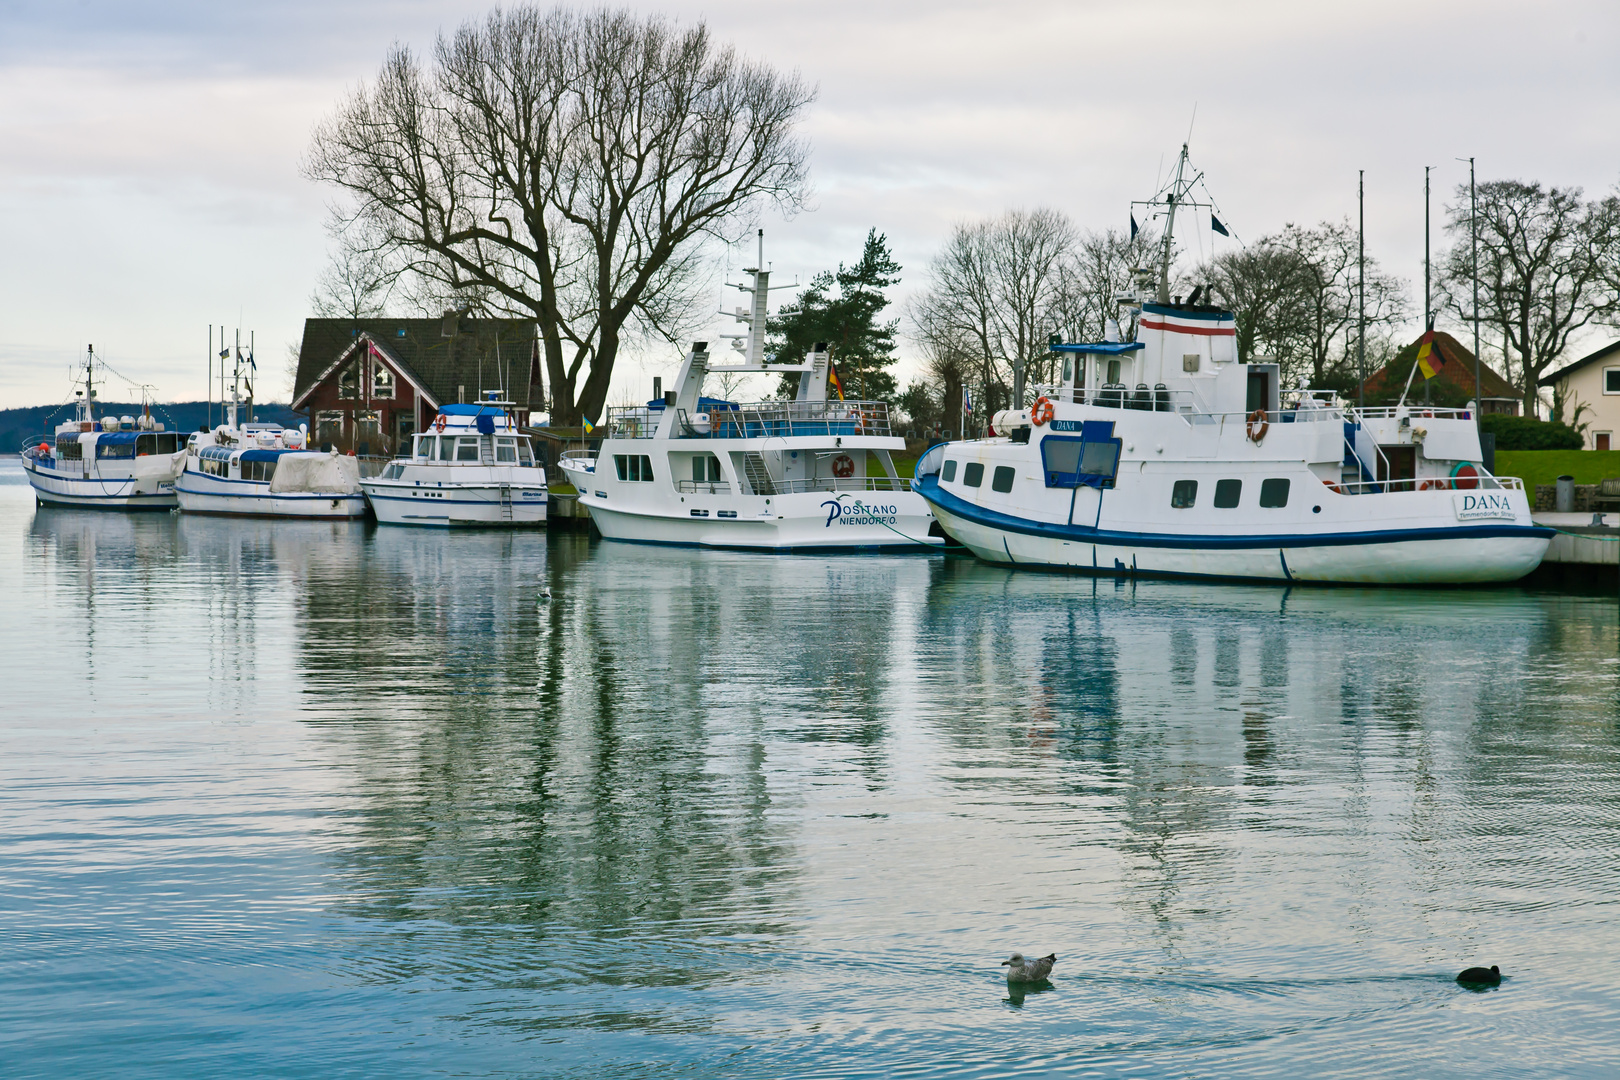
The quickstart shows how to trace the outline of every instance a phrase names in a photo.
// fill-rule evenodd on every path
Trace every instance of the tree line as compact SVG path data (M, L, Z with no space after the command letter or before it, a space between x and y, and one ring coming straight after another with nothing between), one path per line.
M619 355L628 344L679 343L709 319L710 247L739 240L764 209L801 210L809 200L808 144L799 132L815 88L714 40L706 27L617 9L522 6L497 10L440 36L427 56L396 46L373 81L354 90L315 131L303 171L338 193L330 221L335 253L312 298L319 314L368 317L398 306L535 320L540 336L554 423L600 417ZM1015 388L1057 379L1048 339L1102 340L1140 268L1156 265L1159 239L1148 229L1086 231L1059 210L1038 207L955 224L900 317L884 317L902 270L875 228L855 262L820 274L770 321L771 352L780 362L796 362L815 342L827 342L852 397L896 398L915 426L959 433L1013 402ZM1436 311L1459 330L1479 318L1488 359L1522 390L1527 413L1535 412L1538 380L1563 358L1572 338L1594 325L1620 326L1620 196L1586 199L1580 189L1501 179L1458 191L1445 211L1449 245L1437 261ZM1236 313L1238 358L1275 360L1288 380L1347 392L1393 357L1418 310L1407 283L1368 257L1363 282L1356 229L1342 221L1295 225L1201 262L1176 251L1175 293L1205 297ZM915 344L923 376L899 392L892 371L903 326ZM976 405L971 421L961 413L965 390Z

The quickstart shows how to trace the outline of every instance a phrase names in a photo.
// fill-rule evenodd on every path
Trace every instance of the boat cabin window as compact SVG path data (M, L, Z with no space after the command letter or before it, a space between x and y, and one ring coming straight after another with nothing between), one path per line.
M646 455L614 455L615 468L619 480L630 482L650 482L654 479L650 457Z
M172 454L182 448L178 433L162 432L164 433L143 433L137 436L135 447L137 457L156 454Z
M475 436L469 437L463 436L458 438L456 461L461 462L476 462L480 461L479 450L479 439Z
M1259 505L1263 508L1278 508L1285 507L1288 501L1290 482L1289 478L1270 478L1262 481L1259 498Z
M515 437L496 437L495 442L495 459L498 464L515 464L517 460L517 449Z
M55 456L62 460L82 460L82 447L77 434L63 436L59 436L56 443Z
M716 456L712 454L697 454L692 461L692 478L695 483L701 483L705 484L721 482L720 465Z
M430 460L434 452L434 436L418 436L415 441L414 456L418 461Z
M1063 359L1062 376L1062 381L1067 384L1073 379L1074 371L1074 359L1072 354L1065 354Z
M273 461L245 461L240 463L241 479L249 481L268 482L272 479L277 463Z
M1237 479L1225 479L1217 481L1213 501L1214 507L1224 509L1236 508L1240 501L1242 482Z
M531 450L530 441L526 438L520 438L517 442L517 446L520 466L525 467L532 467L535 463Z
M983 479L984 467L982 463L972 462L966 464L964 471L963 482L966 487L981 487Z
M941 473L942 481L954 481L956 476L957 468L958 463L954 460L947 460L944 464Z
M1010 466L998 466L995 470L992 481L992 490L1001 493L1007 493L1011 491L1015 477L1015 469Z
M450 461L454 460L455 437L440 436L438 440L438 450L437 459L441 461Z
M1190 508L1195 505L1198 485L1196 480L1178 480L1173 484L1171 503L1172 508Z
M105 438L97 444L97 457L105 459L134 459L136 449L134 441L121 441L117 443L109 443Z
M1121 361L1117 359L1112 359L1107 362L1107 382L1111 384L1116 384L1120 382L1121 372Z

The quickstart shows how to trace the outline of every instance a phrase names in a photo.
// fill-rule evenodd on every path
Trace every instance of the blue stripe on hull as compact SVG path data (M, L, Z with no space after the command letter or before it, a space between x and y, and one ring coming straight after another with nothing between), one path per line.
M871 545L775 546L732 544L717 544L683 541L672 541L602 536L603 541L665 547L693 548L779 555L818 554L933 554L945 552L944 545L927 547L914 543L875 544Z
M1035 521L987 510L939 488L938 481L931 476L917 483L916 492L931 504L951 514L984 527L1043 538L1100 545L1175 548L1198 550L1231 550L1347 546L1427 540L1471 539L1501 537L1550 539L1556 532L1546 527L1514 525L1464 525L1415 529L1397 529L1319 534L1280 534L1225 536L1136 533Z

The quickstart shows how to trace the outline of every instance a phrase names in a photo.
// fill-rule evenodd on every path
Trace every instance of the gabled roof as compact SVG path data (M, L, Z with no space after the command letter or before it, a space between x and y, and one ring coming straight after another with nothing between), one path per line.
M1445 363L1434 378L1451 386L1472 398L1475 393L1475 358L1473 353L1448 333L1442 331L1435 333L1435 345ZM1391 362L1367 378L1365 391L1369 398L1386 393L1392 396L1399 393L1406 382L1415 362L1419 341L1415 340L1402 349ZM1483 398L1517 399L1523 396L1512 384L1487 364L1481 363L1479 367L1479 395ZM1421 383L1420 377L1413 385Z
M1541 386L1551 386L1581 368L1595 362L1606 359L1614 359L1620 362L1620 341L1616 341L1589 354L1556 371L1542 377L1537 384Z
M502 389L518 409L530 409L530 381L536 343L533 320L461 319L419 319L306 319L294 389L293 408L302 408L311 391L351 357L364 341L370 340L383 352L392 365L434 405L457 401L461 386L471 400L482 390ZM502 368L512 385L502 387Z

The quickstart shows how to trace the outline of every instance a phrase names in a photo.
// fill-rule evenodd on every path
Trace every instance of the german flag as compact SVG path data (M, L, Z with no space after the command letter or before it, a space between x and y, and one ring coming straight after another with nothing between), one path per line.
M844 390L836 369L836 365L829 361L829 371L828 378L840 401L845 400L845 395Z
M1427 380L1438 374L1444 365L1445 359L1435 340L1435 331L1431 322L1427 330L1420 339L1417 354L1417 364Z

